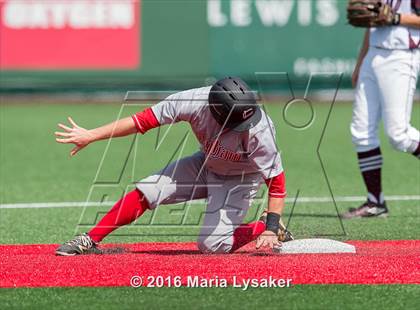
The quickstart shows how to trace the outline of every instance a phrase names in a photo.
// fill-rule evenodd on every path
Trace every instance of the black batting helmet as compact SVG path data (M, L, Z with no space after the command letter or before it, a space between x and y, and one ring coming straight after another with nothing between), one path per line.
M210 110L213 116L219 124L235 131L242 132L254 127L260 120L262 116L262 112L257 104L255 96L247 84L241 79L237 77L229 77L217 81L212 87L209 94L209 104Z

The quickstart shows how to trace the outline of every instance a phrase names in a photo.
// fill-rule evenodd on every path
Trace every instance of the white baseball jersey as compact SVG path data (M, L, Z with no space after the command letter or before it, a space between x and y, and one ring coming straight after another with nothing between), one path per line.
M189 122L195 135L201 146L201 151L207 155L206 167L211 171L220 175L235 175L261 173L266 180L279 175L283 170L280 155L277 149L275 139L275 129L270 118L262 111L263 116L256 126L245 132L237 132L230 130L223 130L214 118L209 108L208 98L211 86L178 92L168 97L163 101L153 106L152 109L157 119L161 125L175 123L181 121Z
M420 29L418 28L403 26L397 26L381 27L375 28L371 28L370 39L370 46L386 49L410 49L419 48L420 40ZM382 1L390 5L395 9L397 13L404 14L415 14L412 0L384 0Z

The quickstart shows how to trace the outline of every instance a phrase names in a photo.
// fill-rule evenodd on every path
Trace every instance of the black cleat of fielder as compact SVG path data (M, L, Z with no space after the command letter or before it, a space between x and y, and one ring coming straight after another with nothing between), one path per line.
M281 219L280 217L279 225L280 229L279 228L278 239L281 242L286 242L294 240L294 238L291 232L287 230L287 229ZM267 219L267 210L265 210L259 219L259 221L266 223Z
M83 254L102 254L101 250L97 248L97 244L92 240L88 234L84 233L79 235L59 246L56 250L56 255L63 256L71 256Z
M370 201L367 201L359 207L357 208L351 208L346 212L340 215L341 218L346 219L360 218L375 217L387 217L388 215L388 210L385 202L382 204L377 204Z

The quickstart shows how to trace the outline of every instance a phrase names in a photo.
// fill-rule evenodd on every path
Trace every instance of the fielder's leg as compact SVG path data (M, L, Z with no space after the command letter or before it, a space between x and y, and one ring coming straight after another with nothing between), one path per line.
M410 124L411 115L413 102L420 65L420 49L415 50L403 50L381 51L383 58L381 65L375 68L375 72L380 90L382 105L382 115L384 122L385 131L392 146L399 151L410 153L418 157L420 156L420 132Z
M359 166L367 191L367 201L358 208L350 208L349 211L341 215L344 218L352 218L384 215L388 213L385 203L382 191L381 177L382 159L378 134L378 127L381 117L381 102L379 94L379 90L373 68L375 62L376 54L374 51L370 50L365 58L361 68L358 83L355 94L355 100L353 106L353 114L351 126L352 141L356 149Z

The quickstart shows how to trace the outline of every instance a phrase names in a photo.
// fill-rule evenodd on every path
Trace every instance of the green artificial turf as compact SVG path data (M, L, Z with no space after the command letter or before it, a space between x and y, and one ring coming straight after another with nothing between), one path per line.
M280 288L250 289L245 291L235 288L213 288L209 289L191 288L114 288L62 288L36 289L32 288L6 289L0 290L0 303L3 309L80 309L321 309L381 309L402 309L409 310L418 308L418 297L420 293L420 286L410 285L377 285L369 286L361 285L357 286L345 285L300 285L289 288Z

